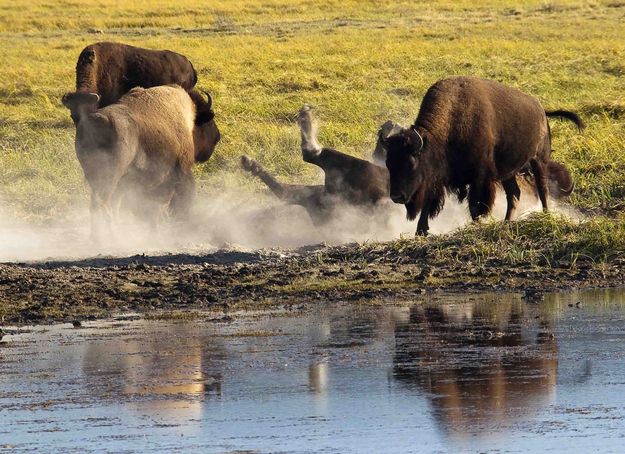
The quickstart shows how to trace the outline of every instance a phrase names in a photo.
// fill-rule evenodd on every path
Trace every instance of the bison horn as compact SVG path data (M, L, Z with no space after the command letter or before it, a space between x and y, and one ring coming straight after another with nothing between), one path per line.
M410 129L414 133L416 141L414 145L415 145L415 150L418 151L422 150L424 145L424 141L422 136L417 130L415 126L413 124Z
M63 105L70 109L76 108L74 107L78 105L96 106L100 99L100 97L97 93L83 92L70 92L72 93L67 93L62 97L62 101Z
M207 99L208 109L212 108L212 98L210 94L207 91L203 90L201 91L206 95Z

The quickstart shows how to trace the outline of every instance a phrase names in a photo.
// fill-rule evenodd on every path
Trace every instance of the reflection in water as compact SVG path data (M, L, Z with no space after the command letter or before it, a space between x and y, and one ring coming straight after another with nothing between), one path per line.
M541 406L554 401L558 361L556 340L551 331L551 318L546 314L531 314L539 321L532 327L523 313L527 306L519 302L503 301L498 304L486 304L468 303L451 305L415 306L411 307L409 322L396 326L395 333L396 350L393 363L394 377L402 383L425 393L429 399L434 417L443 431L453 438L478 433L482 425L501 427Z
M271 452L443 452L459 450L510 452L539 452L559 450L620 452L625 431L625 372L622 346L625 341L625 294L592 293L547 296L540 304L526 304L516 295L474 295L473 299L436 296L437 304L403 306L339 305L296 316L240 318L226 324L201 320L86 324L82 329L60 326L3 339L0 354L0 440L22 451L71 452L78 446L100 451Z
M327 363L314 363L309 366L309 389L317 395L323 395L326 393L328 384L329 368Z
M105 376L117 378L113 380L99 380L108 387L99 386L97 390L104 395L119 394L129 397L123 401L130 407L140 408L141 412L157 413L167 417L201 417L202 400L211 396L222 396L222 381L221 364L226 358L224 347L214 338L196 337L199 333L189 333L189 327L181 323L169 325L167 330L149 337L109 340L105 343L92 343L87 346L83 362L83 370L87 384L91 381ZM151 399L140 399L141 405L132 397L151 396Z

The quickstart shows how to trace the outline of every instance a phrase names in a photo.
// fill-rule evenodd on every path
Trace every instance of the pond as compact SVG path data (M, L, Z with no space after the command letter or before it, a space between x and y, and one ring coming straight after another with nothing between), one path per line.
M625 293L622 289L551 294L528 302L518 295L500 294L437 295L424 304L387 305L365 304L319 305L315 312L264 313L223 319L153 320L129 317L86 323L77 329L69 325L8 330L0 344L0 446L17 452L30 450L136 452L160 451L329 453L432 452L515 452L572 451L621 452L625 443Z

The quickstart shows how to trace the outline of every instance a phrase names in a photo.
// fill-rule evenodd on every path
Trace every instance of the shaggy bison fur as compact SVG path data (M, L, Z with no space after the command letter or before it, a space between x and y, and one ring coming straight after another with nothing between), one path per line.
M387 152L386 163L390 176L390 196L393 201L405 205L408 218L412 220L420 212L416 234L427 234L429 228L428 219L436 216L443 207L446 192L455 193L460 201L468 197L470 215L474 220L490 212L494 202L496 183L500 182L506 194L507 204L506 221L512 218L520 196L516 175L530 171L534 179L538 195L544 210L548 209L548 179L552 180L562 195L569 194L573 188L572 178L565 167L551 159L551 136L547 116L557 116L573 120L581 130L583 124L576 114L566 111L546 112L536 99L518 90L494 81L470 77L453 77L436 82L426 93L414 125L385 139L384 146Z
M76 91L84 93L95 93L99 95L98 108L105 107L119 100L122 96L133 88L138 87L148 88L163 85L176 84L187 90L193 88L197 81L197 74L191 62L184 56L178 53L166 50L151 50L114 42L98 42L85 47L80 54L76 66ZM75 123L78 118L77 113L72 111L72 117Z

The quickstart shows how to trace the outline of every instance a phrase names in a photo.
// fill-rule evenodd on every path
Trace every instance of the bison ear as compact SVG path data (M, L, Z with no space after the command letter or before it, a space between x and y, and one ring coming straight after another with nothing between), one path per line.
M215 115L212 109L203 109L202 111L198 111L196 114L195 122L198 126L202 124L207 123L213 120Z
M92 93L72 92L71 93L67 93L62 97L62 101L63 105L70 109L74 109L78 105L86 105L88 106L97 105L101 97L96 93Z
M70 98L71 98L71 94L69 93L67 93L63 95L62 100L61 100L63 105L69 109L69 107L70 109L72 104Z

